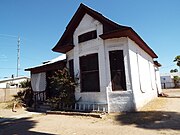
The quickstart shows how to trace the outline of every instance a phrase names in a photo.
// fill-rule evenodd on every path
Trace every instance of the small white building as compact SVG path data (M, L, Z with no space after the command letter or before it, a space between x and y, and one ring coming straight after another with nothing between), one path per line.
M176 72L178 73L164 73L160 75L161 83L162 88L166 89L167 88L174 88L175 86L173 78L174 80L174 76L179 76L180 78L180 73Z
M74 77L78 78L80 85L76 88L75 93L76 99L80 99L79 102L83 104L101 104L105 105L107 113L108 112L137 111L138 110L154 98L158 96L158 93L161 93L161 89L159 71L159 65L156 61L154 64L154 59L158 57L154 52L142 39L131 27L123 26L116 23L103 16L103 15L86 6L81 4L67 26L65 31L59 41L53 49L53 51L66 54L66 63ZM36 69L29 69L33 74L32 70ZM33 72L37 74L39 72Z
M20 87L20 83L24 81L26 81L30 78L23 76L18 77L8 78L0 79L0 88L19 88Z

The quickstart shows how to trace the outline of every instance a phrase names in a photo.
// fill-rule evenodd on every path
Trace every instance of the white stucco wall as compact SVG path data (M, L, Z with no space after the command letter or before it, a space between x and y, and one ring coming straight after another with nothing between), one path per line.
M74 32L73 40L75 47L70 51L66 53L68 61L72 59L74 60L74 70L75 76L79 78L80 72L79 57L94 53L98 53L99 66L100 88L100 92L81 92L80 85L76 88L75 95L77 100L81 98L80 102L89 103L100 103L107 104L108 112L113 112L132 111L137 110L147 103L152 99L157 96L156 76L155 72L153 59L134 42L130 39L126 37L109 39L107 40L103 40L99 37L103 32L103 27L101 23L93 18L87 14L85 14L80 23ZM126 86L127 90L123 91L112 91L111 79L110 68L109 56L109 52L114 50L123 50L126 81ZM97 30L97 38L82 43L78 43L78 36L85 33L93 30Z
M158 94L161 94L162 92L161 82L160 77L160 72L158 67L155 67L155 69L156 75L155 73L156 77L155 75L156 78L155 78L158 91Z
M94 53L98 53L99 67L100 87L100 92L81 92L80 87L80 85L76 88L76 92L75 93L76 99L79 99L81 96L81 101L79 102L92 103L103 103L107 104L106 87L106 77L103 76L106 74L104 55L104 49L103 40L98 36L101 35L103 32L103 28L102 24L87 14L86 13L80 23L76 29L74 33L73 39L75 47L74 48L74 49L68 52L67 53L67 60L74 59L74 72L76 76L78 76L80 71L79 62L79 57L90 54ZM97 38L95 39L80 43L78 43L78 36L85 33L93 30L97 30ZM80 83L80 79L79 82Z
M149 55L143 50L133 41L130 39L128 39L129 55L130 59L131 71L132 87L134 96L134 101L136 106L136 110L138 110L147 103L154 98L157 97L157 91L156 78L155 74L156 75L155 71L154 64L152 57Z
M124 38L117 38L106 40L105 41L105 49L106 55L105 53L106 59L106 66L107 72L106 70L107 78L106 82L108 93L109 107L109 111L111 112L115 112L130 111L134 110L133 96L132 92L132 88L130 74L129 60L128 47L128 42L127 38L123 37ZM126 81L126 86L127 90L125 91L112 91L111 77L110 68L109 55L109 51L113 51L114 50L123 50L124 60L125 71Z

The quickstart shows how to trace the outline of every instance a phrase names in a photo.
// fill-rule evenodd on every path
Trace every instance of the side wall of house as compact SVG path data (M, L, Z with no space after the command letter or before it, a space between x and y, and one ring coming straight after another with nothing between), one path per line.
M158 91L158 94L161 94L162 92L161 82L160 75L159 67L155 67L156 79L156 83Z
M73 37L73 39L75 47L71 51L67 52L67 59L68 61L72 59L74 60L74 73L76 78L79 78L80 78L80 72L79 57L88 55L89 54L98 53L99 69L100 90L100 92L81 92L80 84L77 88L76 89L75 94L76 100L81 99L80 102L87 103L87 104L90 103L100 103L107 104L106 87L106 73L104 55L104 49L103 40L98 36L101 35L103 32L103 27L101 23L93 18L87 14L86 13L78 26L75 31ZM97 31L97 37L98 38L87 41L80 43L78 43L78 36L84 33L95 30ZM80 79L79 79L79 83L80 83Z
M138 110L147 103L154 98L157 97L157 91L155 67L154 66L153 58L138 46L135 42L130 39L128 39L129 53L131 69L130 68L131 72L132 86L134 97L134 101L136 106L136 110Z
M107 81L106 79L107 86L109 105L109 111L112 112L132 111L134 110L133 96L132 89L130 73L129 57L128 46L128 42L127 38L123 37L121 38L115 38L103 41L105 42L105 53L106 67ZM111 75L110 71L110 67L109 52L115 50L123 50L124 60L125 71L126 85L126 90L122 91L112 91Z

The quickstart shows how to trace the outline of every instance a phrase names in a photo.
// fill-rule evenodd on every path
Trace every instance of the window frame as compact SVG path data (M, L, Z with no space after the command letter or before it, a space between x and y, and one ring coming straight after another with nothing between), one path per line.
M124 60L124 51L122 50L112 50L108 52L109 58L110 75L111 81L112 91L125 91L127 90L126 81L125 65ZM113 57L112 54L115 53L116 53L114 57L115 58L116 56L116 59L118 55L120 56L119 60L121 61L119 62L123 64L117 65L117 61L112 61ZM118 76L120 75L120 78L117 78L121 80L117 86L115 85L117 84L112 82L114 81L113 79L115 75L115 73L117 77ZM122 87L120 88L122 89L118 89L114 87ZM115 67L112 67L113 66Z
M81 56L81 57L79 57L79 64L80 64L80 87L81 87L81 92L100 92L100 75L99 75L99 59L98 59L98 53L89 54L85 56ZM91 80L91 82L90 82L92 85L89 86L94 87L92 90L90 90L86 88L87 86L86 85L87 85L87 82L84 80L84 77L90 76L88 77L88 79L91 78L90 80ZM97 65L94 65L94 68L93 65L89 67L87 66L85 68L83 67L83 61L86 64L86 62L88 62L88 64L92 64L93 58L95 60L95 62L93 62L93 64L97 64ZM93 79L93 81L95 81L95 82L92 82L92 80L91 80L92 78L91 77L93 77L95 75L97 78L96 79ZM93 68L88 70L88 68ZM92 58L92 60L90 60ZM91 63L89 63L90 61ZM93 75L93 74L95 74ZM97 85L95 86L95 85ZM95 59L94 58L95 58ZM84 68L84 69L83 68ZM95 68L95 69L94 69ZM89 83L89 82L88 82ZM88 84L89 85L89 84ZM96 89L97 88L97 89Z
M90 31L85 33L78 36L78 43L80 43L84 42L94 39L98 38L97 37L97 30L92 30L94 31Z
M72 79L74 79L74 59L70 59L68 62L69 66L69 74Z

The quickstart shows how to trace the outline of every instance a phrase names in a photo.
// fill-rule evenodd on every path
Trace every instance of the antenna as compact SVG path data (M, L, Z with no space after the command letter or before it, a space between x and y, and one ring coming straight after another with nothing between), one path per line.
M18 37L18 41L16 42L18 42L17 47L17 78L19 76L20 64L20 37Z

